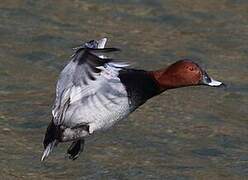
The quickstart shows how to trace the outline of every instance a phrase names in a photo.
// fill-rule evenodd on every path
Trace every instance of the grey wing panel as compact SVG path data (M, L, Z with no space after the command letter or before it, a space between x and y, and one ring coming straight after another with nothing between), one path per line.
M56 87L56 95L53 107L52 113L54 117L54 122L57 126L59 123L59 117L61 117L61 113L63 112L65 107L63 107L68 100L69 102L69 97L70 89L73 85L72 81L76 66L75 63L71 61L63 70L60 75Z
M56 96L52 113L54 117L54 123L58 125L61 121L62 114L64 110L64 106L70 99L71 90L75 87L79 87L82 91L89 85L91 80L92 81L96 80L97 72L99 73L101 71L95 67L99 65L98 58L97 56L93 55L88 55L88 52L82 51L78 54L74 55L71 61L66 66L62 71L59 77L56 88Z
M105 58L101 58L93 52L107 52L116 51L116 48L104 48L106 41L106 39L101 42L96 42L99 44L97 48L101 47L103 49L92 49L87 46L83 46L78 48L75 53L72 57L71 61L66 66L61 73L58 80L56 88L56 96L52 113L54 117L54 123L58 125L64 122L64 115L68 108L76 101L95 94L101 87L101 86L108 85L108 81L103 83L102 79L107 75L113 76L117 76L119 70L124 65L112 64L111 65L112 59ZM89 42L90 44L95 43L95 41ZM116 72L112 74L112 72ZM108 67L108 69L105 68Z
M97 124L99 128L110 126L112 122L117 121L120 117L124 117L124 115L129 109L127 93L126 94L125 88L118 79L110 79L102 78L104 79L99 79L95 82L94 87L99 87L87 93L87 97L85 94L76 100L71 103L67 111L64 119L63 124L68 127L73 127L78 125L87 123L88 124L93 123Z

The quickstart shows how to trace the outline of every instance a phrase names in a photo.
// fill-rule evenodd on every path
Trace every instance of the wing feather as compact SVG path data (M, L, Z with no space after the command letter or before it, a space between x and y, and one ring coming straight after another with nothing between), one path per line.
M71 60L62 71L57 82L55 103L52 111L54 118L54 124L58 125L62 124L64 120L66 110L70 105L80 101L82 104L82 101L87 102L91 101L96 94L96 93L100 94L97 96L106 96L107 99L109 95L106 94L106 89L105 91L101 91L102 88L109 88L106 82L111 81L111 82L120 83L117 72L128 65L119 63L114 60L98 54L97 53L109 52L119 50L116 48L104 48L106 41L102 43L98 43L98 45L93 44L91 48L89 42L82 46L76 49L76 53L72 56ZM93 102L90 102L92 107L94 106ZM101 47L101 49L97 48Z

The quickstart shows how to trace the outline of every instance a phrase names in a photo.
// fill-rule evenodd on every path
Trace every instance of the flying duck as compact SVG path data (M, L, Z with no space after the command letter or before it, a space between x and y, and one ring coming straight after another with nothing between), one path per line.
M128 68L128 64L119 62L116 60L105 56L105 53L117 51L120 49L114 48L104 48L108 39L104 38L97 41L95 40L90 41L75 49L75 53L71 57L70 61L61 72L56 87L56 95L54 105L52 111L52 119L47 128L43 142L44 150L41 161L44 161L49 154L58 143L73 141L67 151L70 159L76 159L84 148L85 138L100 130L105 130L111 127L119 121L127 117L132 112L151 98L158 95L166 90L171 89L188 86L205 85L215 87L220 87L223 83L210 78L208 74L199 65L192 61L188 60L180 60L168 67L153 71L140 70Z

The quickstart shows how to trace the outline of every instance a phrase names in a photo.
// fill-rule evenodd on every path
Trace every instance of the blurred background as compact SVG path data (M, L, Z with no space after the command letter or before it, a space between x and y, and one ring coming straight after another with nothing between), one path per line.
M183 180L198 179L248 179L248 174L248 63L248 2L244 0L183 0L108 0L104 1L98 0L47 1L43 0L1 0L0 7L0 157L0 179L155 179ZM67 63L72 52L72 48L92 39L97 39L108 36L109 40L107 45L122 48L121 52L113 55L113 57L130 62L132 67L141 68L149 70L164 67L177 60L187 58L192 59L206 68L209 74L216 79L224 82L228 85L227 89L204 87L190 87L167 91L161 95L150 100L127 119L105 133L100 133L87 139L85 151L77 161L71 161L64 157L68 144L60 144L44 164L39 161L43 150L42 142L44 134L51 117L51 107L54 99L55 83L62 68Z

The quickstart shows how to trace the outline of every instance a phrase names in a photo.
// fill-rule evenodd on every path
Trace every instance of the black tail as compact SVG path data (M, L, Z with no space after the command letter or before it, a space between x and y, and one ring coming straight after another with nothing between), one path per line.
M59 127L54 124L53 119L48 126L47 129L44 139L43 143L44 147L44 151L42 156L41 161L45 160L46 156L47 158L49 154L58 143Z

